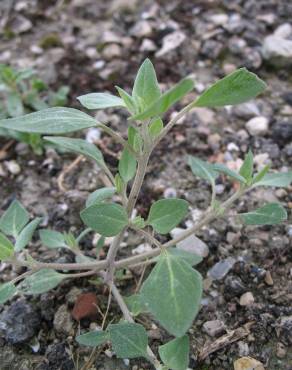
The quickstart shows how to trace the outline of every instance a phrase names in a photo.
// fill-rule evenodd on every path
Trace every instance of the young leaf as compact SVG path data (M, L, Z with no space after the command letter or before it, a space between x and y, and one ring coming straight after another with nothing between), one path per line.
M253 176L252 184L254 185L260 181L268 172L270 168L270 165L265 165L263 169L258 173Z
M239 214L241 218L246 225L269 225L278 224L283 221L287 219L287 213L285 209L278 203L269 203L251 212Z
M64 233L64 237L66 245L73 249L78 247L78 242L75 237L73 233L69 231Z
M266 89L266 84L253 73L249 72L246 68L241 68L218 81L203 93L197 100L194 105L198 107L214 107L240 104L254 98Z
M42 218L36 218L24 227L16 239L15 246L15 252L18 252L25 248L31 240L34 232L39 224L41 222Z
M168 252L175 257L179 257L192 266L194 266L200 263L203 259L201 256L194 254L196 253L191 253L181 249L178 249L174 247L175 248L168 248Z
M222 164L214 164L213 166L214 170L220 173L223 173L228 176L235 180L240 182L241 183L245 184L246 183L246 179L242 176L240 175L236 172L230 169L226 166Z
M126 106L123 100L120 98L116 96L106 93L91 93L77 97L79 101L85 108L90 109L101 109L113 107L124 107Z
M23 104L21 98L18 93L14 92L11 93L10 92L7 98L6 105L6 107L10 117L15 117L20 116L24 113L24 109Z
M250 184L251 180L252 182L253 168L253 155L251 151L249 150L239 171L239 174L244 177L247 183Z
M0 261L6 260L13 256L14 252L14 247L12 243L10 241L4 234L0 233Z
M179 224L182 219L184 218L187 213L188 209L188 204L185 200L179 199L163 199L156 202L151 206L148 218L146 223L153 227L155 231L162 234L166 234Z
M124 297L125 302L128 307L130 311L133 316L137 316L142 313L145 312L147 312L147 310L146 306L142 302L140 294L134 294L128 297Z
M266 174L259 180L254 183L255 186L261 186L282 187L288 187L292 182L292 171L288 171L290 172L283 172Z
M110 340L109 333L106 331L93 331L86 333L78 336L77 335L76 340L79 344L92 347L96 347L105 343Z
M118 86L116 86L116 88L119 94L123 101L130 113L135 113L136 109L134 99L124 90Z
M9 282L0 285L0 304L3 304L8 300L15 294L17 290L13 283Z
M194 175L206 180L212 184L214 184L215 179L218 177L218 172L217 172L212 164L193 156L188 156L188 163Z
M9 207L0 218L0 230L7 235L10 235L15 237L16 238L25 225L28 223L29 219L29 214L21 204L21 203L16 200L14 200L10 205Z
M167 91L162 95L141 113L137 114L130 118L132 120L138 120L142 121L150 118L160 116L164 113L173 105L180 100L188 93L193 89L194 85L193 80L186 78L182 80L172 88Z
M128 131L128 141L129 143L135 151L140 152L143 146L143 140L137 130L131 126L129 126Z
M55 271L51 269L43 269L26 278L18 285L18 289L25 294L35 295L44 293L50 290L55 288L62 280L66 278L66 274L62 274Z
M134 84L132 95L136 105L140 106L143 110L159 98L161 94L156 75L153 65L149 59L146 59L139 68ZM142 102L142 108L140 104L138 104Z
M122 323L110 325L108 328L113 349L116 354L118 358L126 358L147 357L147 351L148 339L146 331L142 325L134 323Z
M105 200L112 198L116 191L116 188L114 187L106 187L98 189L97 190L91 193L88 197L86 201L86 207L88 207L94 204L97 204L102 202Z
M130 153L128 149L125 148L122 153L121 160L120 158L118 168L121 176L125 183L126 183L131 180L134 176L136 171L137 162L134 156Z
M104 236L114 236L121 232L124 227L128 224L128 218L126 210L120 205L112 203L107 204L102 203L98 204L95 204L83 210L80 215L82 220L87 226L96 231L100 234Z
M150 135L153 139L159 135L163 128L163 121L159 118L155 118L157 119L152 120L150 124L149 125L149 133Z
M104 168L105 166L103 156L101 152L95 145L90 143L85 140L81 139L62 137L53 137L45 136L44 138L45 140L57 145L58 146L63 149L84 155L94 160L100 167Z
M158 262L142 286L141 291L141 298L148 310L170 334L180 337L185 334L190 327L199 310L202 293L202 279L200 274L181 258L170 254L167 251L161 254Z
M121 177L119 173L118 172L115 176L115 186L117 190L118 195L119 194L122 194L125 187L125 185L122 178Z
M161 359L165 365L169 368L173 370L185 370L188 368L189 358L189 336L185 335L179 338L176 338L165 344L159 347L159 354Z
M95 126L97 122L94 118L76 109L59 107L54 107L31 113L20 117L3 120L0 120L0 127L3 128L14 130L21 132L49 134L62 134L76 131Z
M45 229L44 230L40 230L39 233L42 244L49 248L62 248L67 247L67 244L66 244L64 235L61 233L53 230L49 230Z

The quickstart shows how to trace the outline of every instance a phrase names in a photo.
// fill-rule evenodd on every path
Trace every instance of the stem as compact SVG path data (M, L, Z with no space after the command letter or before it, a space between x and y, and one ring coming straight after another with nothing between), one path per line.
M108 268L106 276L106 282L114 281L113 280L115 268L115 264L114 264L117 253L123 238L124 237L125 229L123 229L114 239L109 249L106 259L107 264Z
M79 243L83 238L85 236L90 232L93 230L90 228L86 228L86 229L82 231L76 239L77 242Z

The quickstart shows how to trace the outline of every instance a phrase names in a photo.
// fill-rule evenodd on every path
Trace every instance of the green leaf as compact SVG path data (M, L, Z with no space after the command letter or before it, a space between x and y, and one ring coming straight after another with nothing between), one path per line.
M292 182L292 171L288 171L290 172L281 172L275 173L265 174L263 178L255 182L255 186L262 186L281 187L288 187Z
M143 229L146 225L144 218L140 217L142 216L138 216L131 220L132 225L134 225L134 227L139 229Z
M214 164L213 166L214 170L220 173L223 173L228 176L235 180L240 182L244 184L246 183L246 179L242 176L240 175L236 172L230 169L226 166L222 164Z
M25 225L28 223L29 219L29 214L21 204L19 201L15 200L10 204L9 208L8 208L4 213L0 219L0 230L7 235L10 235L15 237L16 238Z
M137 130L131 126L129 126L128 131L128 141L129 143L136 152L141 152L143 145L143 140Z
M187 201L180 199L163 199L156 202L151 206L148 218L146 223L153 227L155 231L162 234L166 234L179 224L182 219L184 218L188 211L188 205Z
M119 174L118 172L115 176L115 186L117 190L118 195L119 194L122 194L125 187L125 185L120 175Z
M98 123L94 118L76 109L59 107L53 107L55 108L50 108L40 111L28 114L24 116L4 120L0 120L0 127L21 132L49 134L62 134L77 131L94 126Z
M201 256L197 255L194 253L188 252L181 249L178 249L174 247L175 248L168 248L168 252L175 257L179 257L192 266L194 266L200 263L203 259Z
M101 152L95 145L90 143L85 140L81 139L61 137L51 137L45 136L44 138L45 140L57 145L66 150L84 155L94 160L100 167L104 168L105 166L103 156Z
M24 227L16 239L15 246L15 252L18 252L25 248L31 240L34 232L39 224L41 222L42 218L36 218Z
M148 339L146 331L142 325L134 323L121 323L119 324L113 324L108 327L112 344L112 347L118 358L126 358L147 357L147 351Z
M209 183L214 184L215 180L218 176L218 172L215 170L213 165L196 157L192 156L188 156L188 163L194 175L208 181Z
M218 81L204 92L195 102L194 106L201 107L213 107L240 104L254 98L266 89L266 84L253 73L249 72L246 68L241 68Z
M0 285L0 304L3 304L8 300L13 297L17 290L13 283L9 282Z
M159 98L161 94L156 75L154 67L150 60L146 59L140 67L137 74L134 84L132 95L136 106L138 106L143 110Z
M115 86L117 90L125 105L129 111L131 113L135 113L136 109L134 99L124 90L118 86Z
M88 197L86 201L86 207L88 207L94 204L97 204L102 202L105 200L112 198L112 197L116 192L116 188L114 187L105 187L98 189L91 193Z
M179 338L176 338L165 344L159 347L159 354L161 359L165 365L169 368L173 370L187 370L189 362L189 336L185 335Z
M252 180L253 172L253 153L249 150L245 157L244 161L239 171L239 174L244 177L248 185L249 184L250 184Z
M90 109L101 109L113 107L126 107L124 101L120 98L116 96L112 95L108 93L91 93L77 97L79 101L85 108Z
M78 242L75 237L73 233L69 231L67 234L66 232L62 235L64 235L64 237L66 245L73 249L78 247Z
M126 183L131 180L134 176L136 172L137 162L135 158L129 151L126 147L122 153L121 160L120 158L118 168L121 176L125 183Z
M181 258L172 255L166 252L161 254L159 261L153 269L147 279L143 284L141 290L141 297L148 310L170 334L180 337L185 334L190 327L199 310L202 293L202 279L200 274Z
M14 92L10 92L8 96L6 102L6 108L9 114L9 116L14 117L20 116L24 113L24 109L23 104L21 98L18 93Z
M62 248L67 247L67 246L64 235L61 233L53 230L49 230L45 229L44 230L40 230L39 233L42 244L49 248Z
M247 213L238 214L246 225L269 225L278 224L283 221L287 219L287 213L285 209L278 203L269 203L255 210Z
M152 120L150 124L149 123L149 128L148 128L150 136L151 136L153 140L155 138L159 135L163 128L163 120L162 122L161 118L157 118L153 120Z
M62 280L66 278L66 274L62 274L55 271L51 269L43 269L24 279L18 286L18 290L25 294L34 295L41 294L55 288Z
M128 297L124 297L125 302L128 307L130 311L133 316L137 316L142 313L145 312L147 312L147 309L145 305L143 303L140 294L134 294Z
M91 206L85 209L81 213L81 218L85 225L96 231L100 234L104 236L114 236L121 232L124 227L128 225L128 218L126 210L120 205L113 203L108 204L100 203Z
M177 84L172 88L165 92L159 99L155 101L141 113L138 114L130 118L132 120L138 120L142 121L150 118L160 116L164 113L173 105L180 100L188 93L193 89L194 85L193 81L189 78L185 78Z
M0 261L3 260L5 261L6 260L13 256L14 252L14 247L10 240L4 235L5 234L0 233Z
M268 172L270 168L270 165L265 165L263 169L258 173L253 176L252 184L254 185L255 184L261 180L262 180L262 179Z
M106 331L92 331L78 336L77 335L76 340L79 344L92 347L96 347L105 343L110 340L109 333Z

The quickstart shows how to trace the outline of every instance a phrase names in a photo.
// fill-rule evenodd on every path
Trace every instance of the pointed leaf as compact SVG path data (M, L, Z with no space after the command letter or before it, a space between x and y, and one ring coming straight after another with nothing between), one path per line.
M214 184L215 179L218 177L218 172L215 170L213 165L196 157L192 156L188 156L188 163L194 175L206 180L212 184Z
M255 183L255 186L262 186L281 187L288 187L292 182L292 171L288 171L290 172L282 172L266 174L265 173L264 177Z
M131 126L128 129L128 141L129 143L136 152L141 152L143 145L143 140L139 133L136 129Z
M254 185L255 184L261 180L262 180L262 179L268 172L270 168L270 165L265 165L263 169L258 173L253 176L252 184Z
M77 97L79 101L85 108L90 109L101 109L113 107L124 107L126 106L123 100L120 98L116 96L106 93L91 93Z
M148 218L147 223L153 227L155 231L162 234L166 234L179 224L182 219L184 218L187 213L188 209L188 204L185 200L179 199L163 199L156 202L151 206Z
M108 204L100 203L91 206L83 210L80 215L82 220L87 226L96 231L100 234L104 236L114 236L118 234L128 223L128 218L126 210L120 205L112 203Z
M16 200L14 200L10 205L9 207L0 218L0 230L4 232L6 235L10 235L15 237L16 238L25 225L28 223L29 219L29 214L21 204L21 203Z
M88 207L94 204L97 204L102 202L105 200L112 198L112 197L116 192L116 188L114 187L105 187L103 188L97 189L97 190L91 193L88 197L86 201L86 207Z
M179 338L176 338L165 344L159 347L159 354L161 359L165 365L169 368L173 370L187 370L189 362L189 336L185 335Z
M20 116L24 113L24 109L23 104L21 98L18 93L14 92L10 92L8 96L6 102L6 107L9 114L9 116L14 117Z
M31 113L20 117L3 120L0 120L0 127L21 132L48 134L62 134L76 131L95 126L97 122L94 118L76 109L59 107L54 107Z
M247 213L238 214L246 225L269 225L278 224L283 221L287 219L287 213L285 209L278 203L269 203L255 210Z
M230 74L222 79L218 81L208 89L199 97L195 103L195 106L200 107L213 107L230 105L234 105L242 103L254 98L266 89L266 84L253 73L249 72L246 68L241 68Z
M0 261L4 261L9 259L9 258L13 256L14 252L14 247L10 240L4 235L5 234L0 233Z
M44 230L40 230L39 233L42 244L49 248L62 248L67 247L66 241L65 240L65 236L61 233L53 230L43 229Z
M140 294L134 294L128 297L124 297L125 302L128 307L130 311L133 316L137 316L142 313L145 312L147 312L147 309L145 305L143 303Z
M119 94L123 101L130 113L135 113L136 109L134 100L131 95L130 95L124 90L118 86L116 86L116 88Z
M252 181L253 169L253 155L251 151L249 150L241 167L239 171L239 174L244 177L246 181L248 184Z
M235 180L236 180L244 184L246 183L246 179L242 176L240 175L236 172L230 169L226 166L222 164L214 164L213 166L214 170L220 173L223 173L228 176Z
M39 224L41 222L42 218L37 218L35 219L25 226L16 239L15 248L15 252L18 252L25 248L31 240L34 232Z
M8 300L13 297L17 290L13 283L9 282L0 285L0 304L3 304Z
M62 274L50 269L43 269L24 279L18 286L18 290L25 294L34 295L41 294L55 288L62 280L66 278L66 274Z
M125 183L126 183L131 180L134 176L136 172L136 170L137 162L134 156L130 153L128 149L125 148L122 153L121 160L120 158L118 168L121 176Z
M155 118L157 119L152 120L149 126L149 133L150 135L153 139L159 135L163 128L163 121L159 118Z
M76 337L76 340L79 344L92 347L96 347L105 343L110 340L109 333L106 331L101 331L97 330L99 331L93 331L80 335Z

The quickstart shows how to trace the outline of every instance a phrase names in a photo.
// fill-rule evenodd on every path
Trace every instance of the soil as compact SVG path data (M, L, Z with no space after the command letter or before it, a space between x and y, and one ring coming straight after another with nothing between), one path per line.
M268 83L268 90L248 106L213 110L203 109L192 112L161 142L152 156L145 182L136 209L142 216L147 214L151 202L171 191L190 202L193 215L206 208L210 199L210 189L206 183L194 178L187 166L186 158L189 153L211 161L232 162L236 167L249 148L253 150L258 168L268 162L273 170L282 171L292 167L292 89L291 66L278 67L263 59L261 52L263 39L281 25L291 21L292 4L286 0L212 1L134 1L114 0L105 2L90 0L52 1L46 2L33 0L15 1L8 12L9 0L0 3L0 9L7 18L7 23L1 37L0 61L18 67L33 66L53 88L63 85L70 86L69 106L81 109L76 97L89 92L114 91L116 84L129 91L138 66L148 55L157 69L158 78L165 88L189 74L194 74L197 81L195 91L183 103L196 96L209 84L235 68L245 66L256 73ZM239 211L251 210L265 201L279 201L288 209L288 221L279 226L243 227L232 217L214 222L196 235L209 246L209 254L197 268L205 280L203 305L190 331L191 347L190 369L209 370L233 369L233 362L241 356L250 356L262 362L266 370L292 370L292 283L292 246L292 187L284 190L264 189L256 190L242 198L235 207ZM42 226L61 231L81 232L83 226L79 214L89 193L104 185L99 172L90 161L83 161L65 177L66 193L59 189L57 179L62 170L74 160L75 155L61 154L48 147L43 156L35 156L25 145L16 143L8 149L0 162L1 212L17 197L32 215L45 217ZM10 303L0 307L0 315L13 303L21 302L34 308L34 324L39 321L33 338L18 344L10 344L0 330L0 370L63 370L80 369L90 356L90 349L78 346L74 338L77 334L102 323L102 317L76 322L71 316L75 299L80 293L93 292L97 295L100 312L106 312L108 291L94 280L78 279L65 282L51 292L38 296L15 297ZM92 369L153 369L143 360L124 361L116 359L110 348L106 346L97 353ZM30 247L31 255L38 260L72 262L75 258L69 252L46 250L35 237ZM138 318L148 330L151 344L155 350L169 339L168 334L145 315ZM108 110L98 114L98 118L126 135L127 115L119 110ZM99 144L105 151L105 159L114 172L121 147L102 134ZM124 295L129 295L134 292L138 283L140 270L121 272L118 284ZM210 280L207 273L216 263L232 256L237 261L221 280ZM248 120L256 115L268 117L269 129L255 136L250 135L245 125ZM182 32L186 37L182 43L160 56L155 53L162 47L164 37L174 32ZM64 303L67 309L68 330L56 331L56 313ZM219 199L225 199L235 188L227 179L219 178L217 185ZM224 323L223 331L212 337L203 329L204 322L218 320ZM1 281L7 281L22 271L1 263ZM131 233L120 255L131 255L131 249L142 243ZM92 242L93 234L88 234L81 246L88 256L94 255ZM247 292L251 292L255 302L248 306L239 305L240 297ZM120 316L119 309L113 301L107 321L117 321ZM203 349L210 349L220 337L223 345L206 357L202 356ZM21 172L13 175L7 168L7 161L17 161ZM23 17L31 26L20 33ZM153 51L145 48L145 40L152 45ZM179 103L168 116L183 105ZM220 14L222 19L217 20L211 17ZM1 148L8 142L1 139ZM244 333L237 337L232 331Z

